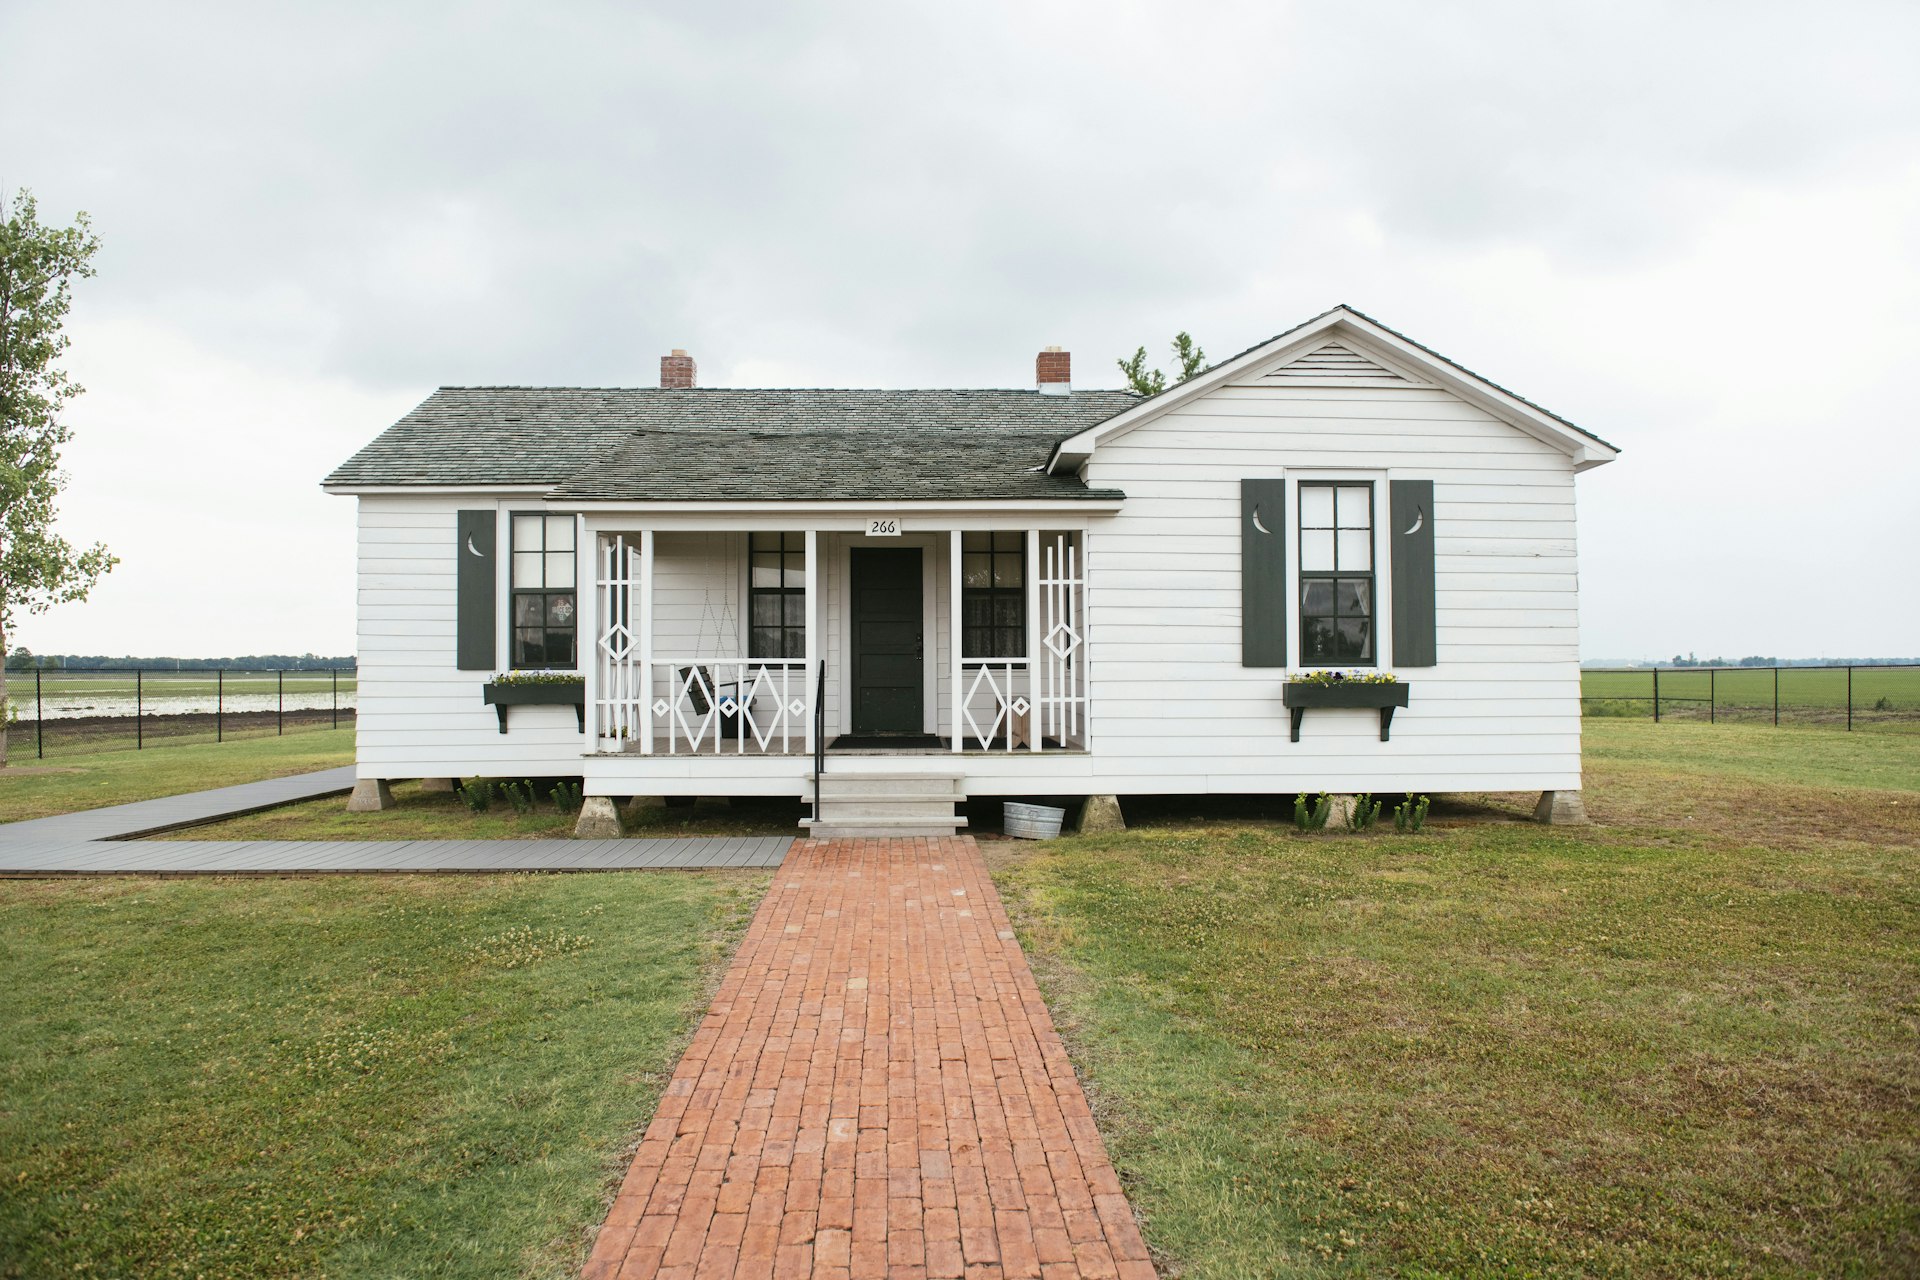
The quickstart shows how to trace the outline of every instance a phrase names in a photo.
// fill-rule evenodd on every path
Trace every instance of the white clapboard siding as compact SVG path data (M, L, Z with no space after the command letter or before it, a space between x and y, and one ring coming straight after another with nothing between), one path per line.
M512 707L509 735L499 734L496 711L482 702L482 687L491 673L455 669L456 603L455 512L461 508L493 506L493 499L479 496L381 496L358 499L359 591L356 756L361 776L395 778L455 776L533 776L576 773L585 742L571 707ZM504 670L507 654L497 655Z
M1578 632L1573 473L1566 456L1443 391L1367 374L1376 385L1320 386L1330 367L1353 362L1333 355L1299 373L1256 376L1192 402L1101 446L1086 470L1088 483L1128 493L1121 512L1097 524L1090 535L1094 777L1113 790L1343 790L1545 789L1579 786ZM1309 710L1296 744L1280 697L1285 670L1244 668L1240 660L1240 479L1283 476L1305 468L1433 480L1439 666L1400 672L1411 687L1411 705L1395 712L1391 742L1378 742L1378 712Z
M1094 519L1085 536L1085 615L1091 751L944 756L939 766L964 768L972 795L1093 792L1537 790L1579 786L1580 748L1575 500L1572 466L1564 454L1377 356L1347 344L1325 344L1201 397L1102 445L1087 468L1088 483L1128 494L1119 512ZM1241 666L1240 480L1308 471L1433 481L1438 666L1401 672L1412 693L1382 744L1375 711L1310 709L1296 744L1280 694L1286 671ZM477 496L362 498L359 507L360 767L367 776L590 774L598 794L700 791L704 794L801 792L808 760L597 757L587 762L571 708L515 707L507 736L479 693L488 673L455 670L454 511L495 501ZM746 652L746 535L660 531L655 537L653 654L668 658L728 660ZM929 727L951 734L949 535L936 521L886 545L921 545L927 566ZM845 731L848 533L819 535L817 652L827 661L827 731Z
M660 658L697 658L706 660L742 657L746 651L745 611L747 607L745 578L747 539L745 533L719 532L705 533L661 532L654 538L653 654Z

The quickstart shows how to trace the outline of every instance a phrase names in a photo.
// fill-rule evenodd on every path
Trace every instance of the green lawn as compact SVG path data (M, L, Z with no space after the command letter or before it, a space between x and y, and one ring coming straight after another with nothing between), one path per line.
M278 1277L544 1277L576 1274L628 1141L644 1123L710 986L767 880L763 873L630 873L559 876L0 882L0 1276Z
M577 814L559 813L550 801L542 800L531 813L517 814L505 799L495 799L486 811L475 814L457 794L422 792L416 783L394 783L395 808L375 813L347 813L345 797L329 797L167 834L159 838L182 840L324 840L499 839L570 836ZM691 807L630 806L623 812L627 834L641 837L765 835L796 835L802 811L797 801L774 799L741 800L703 799Z
M115 750L65 756L42 763L15 751L11 768L0 772L0 822L39 817L352 764L354 744L352 729L304 731L294 734L190 745L170 745L143 751Z
M991 847L1004 893L1155 1249L1184 1276L1910 1275L1920 1271L1920 799L1920 741L1815 730L1587 721L1589 829L1547 829L1514 820L1531 796L1453 800L1423 834L1299 834L1270 822L1169 821L1117 837Z
M1664 668L1657 673L1663 716L1708 718L1710 704L1717 716L1771 722L1777 695L1782 723L1845 724L1849 675L1843 668L1782 668L1777 676L1772 669L1718 669ZM1851 693L1856 727L1920 731L1920 667L1855 667L1851 675ZM1588 715L1652 716L1653 669L1584 671L1582 675L1582 692Z

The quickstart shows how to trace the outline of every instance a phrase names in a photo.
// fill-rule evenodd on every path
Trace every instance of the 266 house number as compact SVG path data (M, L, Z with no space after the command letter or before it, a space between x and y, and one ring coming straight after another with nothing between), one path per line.
M870 519L867 535L871 537L890 537L901 536L901 523L898 517L887 517Z

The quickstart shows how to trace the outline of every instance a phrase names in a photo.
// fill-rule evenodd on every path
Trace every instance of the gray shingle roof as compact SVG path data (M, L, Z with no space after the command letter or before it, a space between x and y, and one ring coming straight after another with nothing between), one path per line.
M1055 397L1022 390L832 390L485 388L442 388L328 476L328 485L547 485L555 497L582 500L855 500L1081 498L1118 495L1041 472L1055 442L1128 409L1139 399L1129 392L1095 391Z

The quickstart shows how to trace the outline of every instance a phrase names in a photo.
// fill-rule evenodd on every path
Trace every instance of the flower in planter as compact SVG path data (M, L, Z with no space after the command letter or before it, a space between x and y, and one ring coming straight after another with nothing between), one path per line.
M1321 685L1333 685L1345 683L1378 684L1398 684L1397 676L1391 673L1372 671L1359 671L1348 673L1335 669L1305 672L1289 677L1289 683Z
M584 684L584 676L578 673L553 670L520 670L496 675L489 680L492 685L503 687Z

